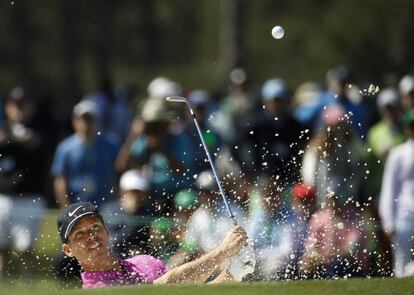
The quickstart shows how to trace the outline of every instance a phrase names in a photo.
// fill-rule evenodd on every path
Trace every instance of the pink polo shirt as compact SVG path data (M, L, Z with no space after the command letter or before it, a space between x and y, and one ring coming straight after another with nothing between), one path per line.
M82 288L99 288L113 286L124 285L149 284L167 272L167 269L164 263L158 259L148 255L138 255L128 259L119 259L119 263L121 267L121 271L93 272L83 272L81 275L83 283Z

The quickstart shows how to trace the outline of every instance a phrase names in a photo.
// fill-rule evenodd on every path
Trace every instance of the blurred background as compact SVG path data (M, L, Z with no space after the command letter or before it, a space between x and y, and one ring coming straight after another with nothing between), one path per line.
M103 77L110 77L116 85L137 86L137 99L145 95L146 86L152 78L161 74L180 81L186 87L216 90L223 86L230 69L243 65L255 85L272 75L283 76L291 87L296 87L304 80L323 80L327 69L338 64L346 64L360 81L391 83L412 69L413 32L411 28L412 17L410 13L413 4L410 0L392 1L319 1L310 3L306 1L236 1L162 1L89 1L85 2L69 1L43 1L39 3L24 1L2 1L0 9L1 39L0 86L4 97L5 91L16 84L28 86L37 102L48 98L55 103L54 109L61 115L69 112L73 103L86 92L98 88ZM278 42L271 38L270 31L277 23L287 29L284 39Z

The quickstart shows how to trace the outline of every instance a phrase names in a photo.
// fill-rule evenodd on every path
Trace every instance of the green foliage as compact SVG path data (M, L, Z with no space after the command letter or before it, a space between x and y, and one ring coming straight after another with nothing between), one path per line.
M104 73L109 73L117 85L136 84L139 88L139 98L144 98L148 82L156 76L163 75L177 80L187 88L204 88L211 90L222 83L220 56L222 45L219 37L223 24L220 11L220 0L176 1L161 0L123 1L96 0L84 1L39 1L18 0L0 2L0 95L14 85L22 84L30 88L36 100L49 93L58 101L59 111L68 112L70 108L85 92L97 88ZM240 29L242 38L242 64L246 68L253 83L258 85L271 76L282 76L294 87L306 80L323 81L327 68L339 64L349 65L359 80L381 83L389 72L399 76L412 70L414 43L411 12L414 8L414 2L409 0L390 1L386 0L347 1L267 0L239 0L245 7ZM276 23L285 27L286 35L282 40L274 40L269 32Z

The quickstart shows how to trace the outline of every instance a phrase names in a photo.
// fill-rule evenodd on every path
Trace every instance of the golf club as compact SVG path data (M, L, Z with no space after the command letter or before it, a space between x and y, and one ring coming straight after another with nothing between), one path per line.
M217 175L216 170L206 144L203 138L201 130L197 121L196 116L190 104L186 98L178 96L168 96L170 97L166 97L166 101L171 102L181 103L185 103L188 107L192 116L197 130L203 146L209 162L215 179L217 183L219 190L225 205L227 211L234 224L237 225L237 223L229 205L223 189L220 181Z

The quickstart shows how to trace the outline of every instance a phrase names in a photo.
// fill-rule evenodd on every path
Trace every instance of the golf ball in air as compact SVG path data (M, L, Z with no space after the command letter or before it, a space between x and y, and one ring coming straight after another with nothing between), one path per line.
M274 27L273 28L271 32L273 37L273 38L278 39L279 39L283 38L284 34L284 29L280 26L276 26Z

